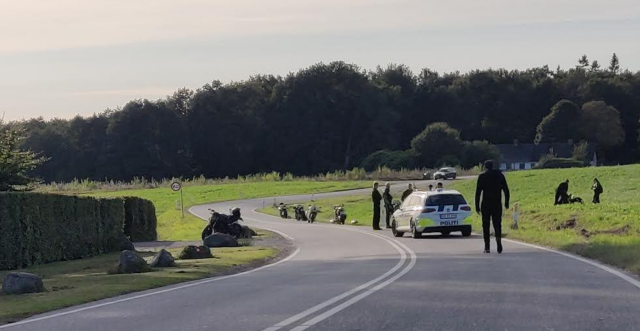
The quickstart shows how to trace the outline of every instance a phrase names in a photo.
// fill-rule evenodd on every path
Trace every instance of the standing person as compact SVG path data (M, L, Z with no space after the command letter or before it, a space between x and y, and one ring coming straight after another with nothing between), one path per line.
M501 241L502 201L502 192L504 192L505 199L504 206L507 210L509 208L510 192L504 175L498 170L494 170L494 166L493 161L489 160L485 162L485 171L478 178L475 198L476 212L482 215L483 234L485 247L483 253L490 253L490 227L492 222L495 233L498 253L502 253L503 249ZM482 195L482 203L480 201Z
M390 183L387 182L385 185L385 189L383 194L383 198L385 207L386 221L386 227L387 229L391 228L390 223L390 218L393 212L393 198L390 193Z
M404 191L401 197L401 201L404 201L413 191L412 184L408 184L408 189Z
M443 189L443 184L442 182L438 182L436 188L439 189Z
M382 200L382 196L380 194L378 190L378 182L374 182L373 187L372 197L373 205L373 218L372 225L374 230L381 230L380 225L379 227L380 219L380 201Z
M601 184L597 178L594 178L594 183L593 181L592 189L594 192L593 201L591 201L595 204L599 204L600 202L600 194L604 193L603 192L603 188Z
M431 184L428 185L428 190L431 191L433 191L433 185Z
M556 191L554 205L563 204L568 204L569 202L568 190L569 188L569 181L568 179L564 182L560 183Z

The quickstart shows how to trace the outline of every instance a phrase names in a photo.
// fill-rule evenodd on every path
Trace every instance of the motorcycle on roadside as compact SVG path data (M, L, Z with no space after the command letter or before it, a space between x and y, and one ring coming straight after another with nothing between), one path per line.
M344 225L347 218L347 215L345 209L343 205L337 205L335 206L334 207L334 222L337 224Z
M296 205L293 207L294 211L295 219L298 221L307 221L307 217L304 208L304 206L300 205Z
M288 219L288 212L287 205L283 203L280 203L278 206L278 208L279 214L281 218Z
M308 221L309 224L314 223L318 213L320 212L320 208L314 205L309 205L309 208L308 208L306 217Z
M224 233L239 238L243 235L244 231L243 227L237 222L243 219L242 218L240 212L240 208L233 208L231 211L231 215L222 214L215 211L216 210L209 209L211 216L209 220L209 224L203 229L202 236L202 240L214 233Z

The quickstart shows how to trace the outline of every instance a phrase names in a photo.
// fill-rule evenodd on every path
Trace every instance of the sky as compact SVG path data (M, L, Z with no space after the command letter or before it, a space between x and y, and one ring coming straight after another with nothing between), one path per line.
M392 63L406 64L416 73L425 68L445 72L492 68L523 69L545 65L567 68L574 66L583 53L605 65L615 51L623 68L640 71L640 0L283 0L0 0L0 114L6 121L38 117L49 118L71 118L76 115L89 116L109 108L114 109L133 99L144 98L155 100L171 94L180 87L195 89L214 80L225 82L240 81L256 74L286 75L319 62L345 61L369 70Z

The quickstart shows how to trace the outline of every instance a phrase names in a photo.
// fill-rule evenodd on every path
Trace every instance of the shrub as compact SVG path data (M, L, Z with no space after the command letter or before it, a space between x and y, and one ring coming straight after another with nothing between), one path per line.
M546 156L541 158L539 162L535 168L541 169L560 168L565 168L584 167L584 162L570 158L559 158L550 156Z

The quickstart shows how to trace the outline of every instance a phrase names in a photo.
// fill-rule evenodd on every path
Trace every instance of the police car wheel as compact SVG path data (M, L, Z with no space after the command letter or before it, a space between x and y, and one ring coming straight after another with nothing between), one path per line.
M412 236L415 240L417 238L421 238L422 234L421 232L417 231L416 227L414 225L413 227L413 223L412 222L412 227L411 228L412 232Z
M403 237L404 233L405 232L400 232L396 230L396 223L394 219L392 222L392 233L394 236L395 237Z
M470 228L468 229L462 230L462 235L463 237L467 237L471 236L471 232L472 232Z

